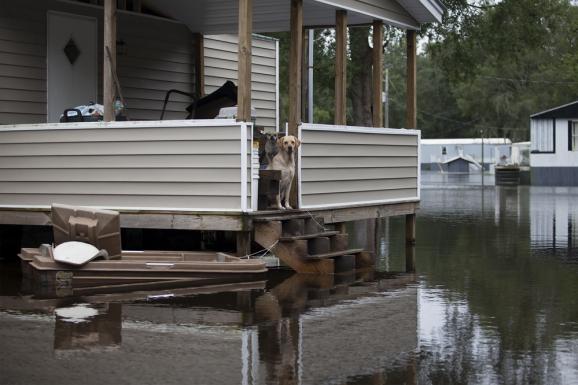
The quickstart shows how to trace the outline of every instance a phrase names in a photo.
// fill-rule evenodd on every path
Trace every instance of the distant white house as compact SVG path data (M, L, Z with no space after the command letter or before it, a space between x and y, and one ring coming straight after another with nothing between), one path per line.
M531 149L530 160L532 184L537 185L564 186L578 186L578 100L574 102L531 115L530 123L531 129Z
M467 157L478 164L483 165L486 171L497 164L503 164L510 163L511 158L512 144L511 140L506 138L483 138L483 160L482 157L482 138L460 138L458 139L422 139L421 146L421 164L424 169L433 169L438 170L440 165L447 163L450 160L457 157Z

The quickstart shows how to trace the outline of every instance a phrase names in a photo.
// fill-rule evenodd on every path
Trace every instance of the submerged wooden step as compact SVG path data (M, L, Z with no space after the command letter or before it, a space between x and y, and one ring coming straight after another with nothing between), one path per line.
M358 249L351 249L340 251L333 252L322 254L310 255L306 256L306 259L311 260L315 260L331 258L337 257L350 254L355 254L360 253L364 251L365 250L360 248Z
M281 241L285 241L302 240L311 239L319 237L332 237L337 235L341 233L338 231L326 231L324 232L320 232L313 234L308 234L292 236L284 236L279 239Z

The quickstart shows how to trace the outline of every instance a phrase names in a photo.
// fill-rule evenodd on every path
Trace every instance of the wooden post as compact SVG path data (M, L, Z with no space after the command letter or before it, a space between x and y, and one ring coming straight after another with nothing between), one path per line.
M308 109L309 107L307 103L308 81L307 63L308 61L308 33L302 33L302 51L301 74L301 122L308 122Z
M374 20L373 25L373 51L372 60L373 64L372 91L372 123L374 127L382 127L383 123L382 85L383 83L383 46L384 28L381 20Z
M416 30L406 30L407 52L407 62L406 105L406 128L411 129L417 128L417 105L416 72Z
M303 0L291 0L290 39L289 72L289 97L288 134L296 136L298 133L298 126L301 121L301 77L302 67L303 21Z
M251 235L252 235L250 231L240 231L236 233L236 252L238 257L243 257L248 256L251 252Z
M415 245L410 244L406 244L405 249L405 257L406 273L414 273L416 269L415 247Z
M416 227L416 215L415 213L413 214L407 214L405 217L405 232L406 244L415 244L416 234L415 225Z
M114 109L115 93L114 74L116 70L116 0L105 0L104 5L104 26L103 75L103 95L104 121L115 121L115 116ZM107 47L111 57L109 59L107 52Z
M203 34L199 33L195 33L193 36L194 42L194 51L195 57L194 61L195 77L195 94L197 98L204 96L204 41Z
M238 48L238 72L237 121L251 122L251 65L252 55L251 51L252 37L252 0L239 0L239 18L238 29L239 41Z
M335 125L346 125L346 78L347 56L347 12L343 10L338 10L336 13L336 48L335 67L336 71L335 76Z
M289 102L288 125L288 135L298 136L298 127L301 122L301 82L303 42L303 0L291 0L290 29L290 44L289 67ZM298 208L299 185L298 172L296 171L290 195L290 203L293 208ZM298 170L300 166L297 150L294 155L296 164L296 170Z

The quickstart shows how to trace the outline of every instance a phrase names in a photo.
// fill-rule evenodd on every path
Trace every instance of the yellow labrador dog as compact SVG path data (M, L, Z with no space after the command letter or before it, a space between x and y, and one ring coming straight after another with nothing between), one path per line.
M292 209L289 203L290 192L292 183L295 173L295 152L302 142L294 136L288 135L278 139L278 153L273 158L272 162L269 164L268 169L281 171L281 177L279 189L279 193L277 196L277 209Z

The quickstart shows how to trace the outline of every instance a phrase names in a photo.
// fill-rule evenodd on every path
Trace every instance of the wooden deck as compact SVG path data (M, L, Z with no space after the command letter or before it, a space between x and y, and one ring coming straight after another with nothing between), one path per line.
M419 202L405 202L388 204L348 206L333 208L302 210L280 210L262 211L246 213L242 212L161 211L135 210L121 210L121 226L125 228L145 228L191 230L237 231L253 231L255 222L264 220L287 219L301 215L312 215L323 218L325 223L330 224L348 222L358 220L399 216L414 214L419 207ZM22 225L51 226L50 209L17 208L5 209L0 209L0 225Z

